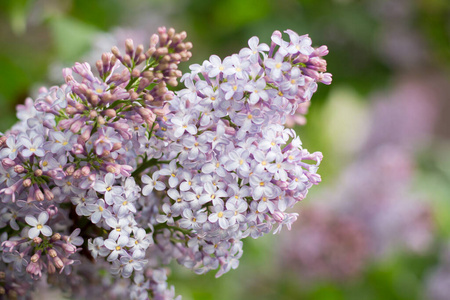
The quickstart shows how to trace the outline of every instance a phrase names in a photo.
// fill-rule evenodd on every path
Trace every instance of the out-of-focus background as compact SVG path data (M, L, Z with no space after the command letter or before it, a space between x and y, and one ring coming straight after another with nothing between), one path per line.
M313 97L305 125L295 127L305 146L309 151L323 151L324 160L320 168L323 180L296 209L300 215L293 229L277 235L246 241L240 267L216 280L212 274L199 276L175 266L169 281L185 299L199 300L338 299L450 299L450 118L450 0L232 0L222 1L190 0L1 0L0 8L0 132L5 132L15 121L15 106L36 95L40 85L49 86L62 83L61 69L79 61L95 62L103 52L131 37L138 43L147 43L151 34L161 25L186 31L194 45L191 63L200 63L212 54L224 57L245 48L249 38L256 35L263 42L270 43L270 35L275 30L291 29L301 34L309 34L315 46L329 46L328 69L333 75L332 86L321 85ZM181 69L189 70L186 62Z

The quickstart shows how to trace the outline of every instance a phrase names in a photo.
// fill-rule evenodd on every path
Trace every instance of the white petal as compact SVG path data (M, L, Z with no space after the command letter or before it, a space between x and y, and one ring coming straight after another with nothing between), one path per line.
M48 226L46 225L45 224L41 230L42 234L45 236L51 236L52 234L52 229Z
M48 213L46 211L42 211L44 212L41 212L38 218L38 220L39 224L43 225L44 224L48 221L49 217Z
M27 223L31 226L36 226L38 223L37 219L33 216L27 215L25 218L26 223Z
M30 239L32 239L38 236L39 236L40 232L41 231L36 228L35 227L31 228L28 232L28 235Z

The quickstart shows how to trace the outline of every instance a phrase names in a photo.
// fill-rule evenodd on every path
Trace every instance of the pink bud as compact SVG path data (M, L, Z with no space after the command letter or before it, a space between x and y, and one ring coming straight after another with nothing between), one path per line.
M51 239L53 241L57 241L61 239L61 235L60 233L57 233L53 234L53 235Z
M49 215L50 219L51 218L58 214L58 207L54 205L50 205L46 210Z
M122 143L118 142L116 143L114 143L111 151L116 151L122 148Z
M105 112L105 116L112 118L116 117L116 111L113 109L107 109Z
M75 169L74 165L69 165L71 166L67 167L65 171L68 176L70 176L74 173Z
M41 255L40 251L36 252L30 259L32 263L33 262L35 263L40 259Z
M71 151L75 154L77 155L82 154L84 153L84 149L83 145L82 145L79 143L76 144L75 143Z
M60 246L64 249L64 250L66 253L71 254L75 253L77 248L75 248L77 247L71 244L65 243Z
M36 238L33 238L33 242L36 244L41 244L42 242L42 238L38 237L34 237Z
M57 256L57 252L53 249L49 249L51 250L48 250L48 254L51 255L49 256L53 258Z
M59 269L63 268L64 267L64 263L63 262L59 257L55 257L54 259L53 257L53 260L55 264L55 266Z
M52 201L54 199L54 195L49 189L45 188L44 191L45 197L48 199L46 200Z
M279 211L274 211L276 212L272 213L272 216L276 222L281 223L285 218L285 214L283 212Z
M84 123L80 120L76 120L70 127L70 130L74 133L78 133L76 132L80 131L81 127L83 124Z
M82 170L79 169L75 170L73 174L73 178L78 179L82 176L81 171Z
M14 170L16 173L20 173L19 174L24 172L25 170L23 166L21 165L16 165L14 166Z
M15 166L17 164L14 161L8 158L4 158L3 160L2 158L2 166L6 169L8 169Z
M83 167L82 166L81 173L83 176L88 176L90 173L90 166L87 165Z
M44 199L44 195L40 189L39 188L35 190L34 196L37 201L43 201Z
M47 269L49 274L54 274L56 271L55 265L50 261L48 261Z

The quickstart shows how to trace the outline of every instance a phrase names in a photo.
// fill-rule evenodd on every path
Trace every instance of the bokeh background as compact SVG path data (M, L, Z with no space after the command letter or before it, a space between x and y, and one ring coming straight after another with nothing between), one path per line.
M320 168L323 180L296 209L300 215L293 229L277 235L246 241L240 267L216 280L212 274L199 276L174 265L170 281L183 299L202 300L256 299L260 300L323 299L449 299L450 287L450 1L446 0L198 0L0 0L0 132L5 132L15 121L15 106L36 95L38 88L62 83L61 69L79 61L94 62L114 45L122 46L125 39L131 36L136 42L145 43L159 25L186 31L194 45L191 63L200 63L214 53L223 57L239 51L253 35L259 36L261 41L269 43L272 31L290 29L302 34L309 34L315 46L329 46L328 69L334 76L331 86L320 85L306 116L307 125L295 126L307 150L323 152L325 158ZM188 71L186 62L181 69Z

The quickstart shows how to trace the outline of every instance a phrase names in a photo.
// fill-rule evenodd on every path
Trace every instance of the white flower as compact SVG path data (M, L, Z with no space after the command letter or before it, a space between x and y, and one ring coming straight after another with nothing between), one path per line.
M36 237L41 233L45 236L51 236L52 234L52 229L47 225L45 225L49 218L48 212L44 211L39 214L38 218L37 220L34 216L26 215L25 220L30 226L34 226L30 229L29 228L28 235L31 240L32 239Z

